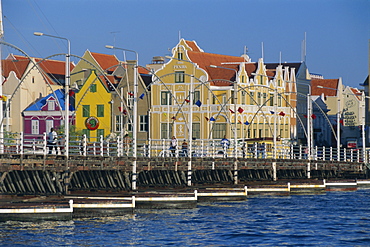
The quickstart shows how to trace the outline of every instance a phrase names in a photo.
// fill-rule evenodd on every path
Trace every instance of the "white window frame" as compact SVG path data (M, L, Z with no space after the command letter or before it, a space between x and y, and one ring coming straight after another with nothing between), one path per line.
M39 120L31 120L31 133L36 135L39 134Z

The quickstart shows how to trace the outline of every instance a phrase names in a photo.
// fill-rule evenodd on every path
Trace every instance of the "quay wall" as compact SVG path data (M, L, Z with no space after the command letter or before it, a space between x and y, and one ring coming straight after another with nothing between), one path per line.
M152 158L144 157L136 158L130 157L70 156L67 160L65 156L41 155L13 156L0 157L0 195L57 195L78 192L88 192L107 191L114 192L131 191L133 174L133 167L136 163L137 189L158 188L186 188L189 183L188 178L191 178L191 186L216 185L241 185L249 181L275 181L281 179L366 179L370 177L370 170L365 164L353 162L323 161L318 160L312 161L305 160L269 159L244 159L222 158L191 158L158 157Z

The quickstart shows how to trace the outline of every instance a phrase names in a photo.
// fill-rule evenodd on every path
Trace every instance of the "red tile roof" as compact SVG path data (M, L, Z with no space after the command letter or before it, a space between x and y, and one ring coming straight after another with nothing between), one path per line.
M188 46L192 49L192 51L198 52L202 52L202 51L196 43L195 41L186 41L188 40L185 41Z
M150 73L150 69L146 69L142 67L138 67L138 73L141 74L149 74Z
M235 70L238 72L239 64L244 61L244 58L240 57L225 55L201 52L188 51L188 55L191 61L199 65L199 67L205 70L209 75L209 80L223 79L232 81L235 80ZM231 69L213 68L209 65L221 66L220 67L230 68Z
M319 95L323 94L326 96L336 96L339 82L339 79L314 79L312 80L311 81L311 95ZM321 86L325 88L318 88L318 86Z
M15 72L18 79L19 79L22 77L26 70L29 63L29 60L2 60L2 75L6 78L8 77L10 72L13 71Z
M93 57L103 70L107 70L109 67L109 71L113 71L117 68L114 66L116 66L120 63L118 59L114 55L110 55L98 53L90 52Z
M65 61L53 60L45 60L41 62L39 61L43 60L39 58L35 58L35 60L38 64L39 63L40 68L48 74L54 74L61 75L65 75ZM74 64L72 63L70 63L70 70L71 72L74 67Z

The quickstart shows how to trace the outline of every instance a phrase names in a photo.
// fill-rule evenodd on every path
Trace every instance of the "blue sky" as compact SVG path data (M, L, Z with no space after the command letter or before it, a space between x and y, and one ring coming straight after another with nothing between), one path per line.
M31 56L44 57L67 51L66 42L46 37L37 37L32 34L36 31L67 38L71 41L71 53L80 56L88 49L94 52L113 54L114 51L106 49L105 45L111 45L137 51L139 55L139 64L144 65L150 63L153 56L164 56L170 54L169 50L177 44L180 36L188 40L195 40L205 52L239 56L244 53L244 47L248 46L248 55L256 62L262 55L262 42L265 62L279 62L281 53L283 62L294 62L302 60L302 41L307 34L307 50L306 61L310 72L320 74L329 79L342 77L344 84L355 87L362 83L369 73L370 0L181 0L3 0L2 4L4 31L4 41L19 47ZM15 50L4 48L3 56ZM123 60L123 54L116 51L117 57ZM134 59L134 55L127 53L127 59Z

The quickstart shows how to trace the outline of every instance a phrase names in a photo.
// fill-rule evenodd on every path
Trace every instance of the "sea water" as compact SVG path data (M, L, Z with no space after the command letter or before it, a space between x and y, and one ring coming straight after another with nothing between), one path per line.
M370 189L360 189L356 191L345 192L341 191L307 195L271 196L259 196L249 197L244 201L236 201L199 203L197 207L193 209L150 210L136 210L133 214L117 217L106 217L79 219L68 221L22 222L11 221L0 223L0 246L370 246Z

